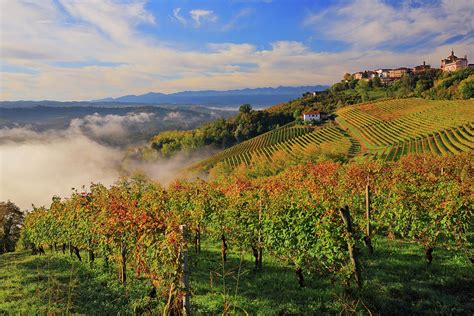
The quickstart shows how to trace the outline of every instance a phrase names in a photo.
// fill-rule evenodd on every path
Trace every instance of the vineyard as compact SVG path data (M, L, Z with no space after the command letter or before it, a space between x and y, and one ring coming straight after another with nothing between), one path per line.
M318 127L289 124L251 139L229 148L191 167L199 169L208 169L220 162L233 167L242 164L249 165L258 160L271 162L277 154L282 152L292 157L298 157L301 161L316 149L323 153L338 153L350 158L359 156L366 158L394 161L409 153L419 153L440 155L457 154L474 149L474 105L472 100L440 101L432 101L412 98L410 99L393 99L368 102L342 108L336 112L336 123L326 123Z
M337 122L362 144L363 155L389 161L398 159L403 155L410 153L427 153L439 155L456 154L472 150L474 146L474 105L472 100L440 101L430 101L419 99L399 99L342 108L337 112Z
M116 278L112 295L121 307L113 308L106 297L107 313L216 314L262 313L279 314L306 314L315 310L323 313L432 314L474 314L473 269L474 213L472 187L473 180L474 110L472 101L429 101L417 99L399 99L364 103L339 109L336 113L336 121L314 126L288 124L227 149L190 168L209 169L219 163L232 167L251 165L256 161L276 162L284 152L284 158L314 157L314 153L337 153L357 158L346 163L332 161L300 163L262 178L238 173L208 181L177 181L166 187L140 176L122 179L110 187L99 184L73 191L69 198L52 197L51 206L34 208L26 217L20 243L38 257L56 256L61 265L71 264L89 279L103 278L90 276L105 271ZM71 313L84 310L72 303L72 293L66 300L58 294L72 290L48 290L48 305L38 313ZM36 259L27 264L40 271L44 261ZM19 313L29 309L1 308L0 312ZM130 312L131 297L138 301ZM412 280L417 280L417 290L411 288ZM46 287L56 284L48 279ZM55 295L58 303L50 304Z
M256 137L229 148L194 166L198 168L208 168L219 162L222 162L234 167L242 163L248 165L257 159L262 159L268 161L272 161L275 154L279 152L284 152L291 156L305 156L310 151L315 148L319 148L322 152L339 152L347 154L351 148L351 140L345 132L336 126L330 125L319 127L301 126L289 124Z
M233 291L225 290L226 276L244 288L252 286L252 278L245 276L240 265L226 272L226 262L248 255L253 257L253 272L265 276L267 263L276 260L283 266L292 268L296 277L293 282L301 288L313 288L312 276L329 281L325 286L336 293L344 293L358 302L364 298L367 304L354 304L355 311L375 310L383 314L402 310L386 307L375 297L364 296L363 289L368 287L378 291L391 285L376 283L379 278L372 274L371 267L389 260L384 256L374 257L374 253L383 252L378 246L380 241L386 241L387 245L398 242L419 245L419 253L415 255L428 279L438 280L429 276L429 270L443 260L438 254L446 251L457 258L458 268L472 276L473 207L472 193L473 173L471 152L455 156L409 155L396 162L369 161L344 164L329 162L296 166L276 176L251 180L230 177L219 182L176 182L166 188L142 178L123 180L110 188L94 183L88 190L76 191L67 199L54 198L50 207L37 208L27 216L22 235L22 245L42 255L49 249L67 252L82 262L86 252L90 266L99 260L117 269L120 283L146 278L153 293L150 303L163 314L196 313L235 313L243 307L235 305ZM207 274L210 284L219 283L225 289L218 295L221 305L200 311L199 294L193 284L193 272L208 256L213 245L219 245L219 254L212 259L216 266ZM470 289L454 302L437 301L428 305L404 306L406 314L448 312L454 308L462 314L474 312ZM317 307L308 307L287 305L284 311L300 314ZM403 244L398 244L393 251L403 251ZM343 304L332 309L326 312L335 313ZM195 264L186 265L190 257ZM407 269L402 267L393 277Z

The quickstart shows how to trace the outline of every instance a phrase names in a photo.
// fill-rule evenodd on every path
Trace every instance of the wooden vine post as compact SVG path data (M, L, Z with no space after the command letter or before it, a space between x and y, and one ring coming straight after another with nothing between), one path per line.
M224 234L222 234L221 237L221 254L223 262L226 262L227 260L227 253L226 255L227 248L227 244L226 239Z
M120 269L121 267L120 274L120 279L122 283L122 284L126 284L126 246L124 241L122 241L121 244L121 249L120 254L121 260L121 264Z
M89 263L92 265L95 259L95 255L91 247L91 242L89 239L87 243L89 258Z
M198 255L201 251L201 226L199 222L197 225L195 239L195 251Z
M182 285L183 290L184 288L183 305L183 315L191 315L190 300L190 277L188 251L186 247L182 247L179 255L181 259L181 268L183 272ZM184 240L186 240L187 231L186 229L186 225L180 225L180 230Z
M201 251L201 230L200 219L197 224L197 226L195 230L194 244L195 248L195 251L198 255ZM199 189L196 189L195 192L195 196L199 196Z
M262 240L262 206L261 199L259 203L258 216L258 227L256 245L252 245L252 249L255 260L255 270L262 270L262 265L263 267L262 260L263 253Z
M368 249L370 254L373 254L373 247L371 241L371 221L370 192L369 177L367 177L366 194L366 235L364 239L365 244Z
M340 214L346 227L348 234L348 242L347 240L348 250L349 254L352 266L353 266L353 270L357 285L359 289L362 287L362 283L359 263L358 260L358 252L356 247L351 240L354 234L352 226L352 222L349 211L349 207L346 205L345 207L340 209Z
M262 264L263 266L262 260L263 262L262 255L263 257L263 252L262 241L263 243L262 236L262 203L260 198L259 208L259 212L258 214L259 220L258 239L259 250L258 248L258 264L257 268L260 270L262 270Z
M367 183L366 188L366 221L367 219L366 234L369 238L371 234L370 211L370 188L369 183Z

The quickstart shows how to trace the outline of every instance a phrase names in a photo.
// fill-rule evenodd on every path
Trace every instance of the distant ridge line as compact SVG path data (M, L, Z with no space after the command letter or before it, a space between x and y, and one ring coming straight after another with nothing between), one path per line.
M258 106L267 105L272 105L276 103L289 101L300 96L305 92L320 91L326 90L329 86L323 85L306 86L301 86L291 87L287 86L254 88L248 88L229 90L213 90L191 91L184 91L168 94L157 92L151 92L140 95L129 95L113 98L107 98L90 101L93 102L115 102L138 103L151 103L156 104L165 103L169 104L214 105L237 105L247 103Z

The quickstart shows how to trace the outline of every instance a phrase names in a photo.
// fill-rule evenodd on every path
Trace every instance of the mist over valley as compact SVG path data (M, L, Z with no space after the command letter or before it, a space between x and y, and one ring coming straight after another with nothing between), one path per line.
M232 115L235 111L224 111L194 106L190 107L180 106L137 106L133 107L120 105L115 107L86 106L60 107L38 106L0 109L0 201L12 200L23 209L31 209L31 204L38 206L50 204L52 196L68 196L73 188L79 188L92 182L99 182L107 186L118 180L120 176L138 171L163 183L170 181L180 169L191 161L205 157L202 153L191 156L178 155L172 159L165 159L149 162L125 159L131 148L146 144L150 137L162 131L192 129L206 122Z

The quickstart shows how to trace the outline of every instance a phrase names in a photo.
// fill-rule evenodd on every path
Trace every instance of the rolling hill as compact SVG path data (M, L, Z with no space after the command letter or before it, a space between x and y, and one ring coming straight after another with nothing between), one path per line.
M361 144L363 156L373 156L386 160L395 160L408 153L431 153L440 155L460 153L474 149L474 131L473 127L474 117L474 100L438 101L430 101L422 99L395 99L381 102L371 103L343 108L336 112L337 116L336 120L338 124L356 138Z
M279 152L285 152L291 156L305 156L318 149L321 153L342 153L349 158L395 160L408 153L428 153L439 155L456 154L472 150L474 146L474 100L452 100L436 101L414 98L373 101L344 107L335 112L336 120L316 127L291 123L226 149L192 167L208 169L220 162L233 166L244 163L248 165L255 159L263 159L271 162Z
M140 95L128 95L115 98L109 98L93 101L105 103L110 102L142 103L147 104L176 104L226 106L237 106L245 103L249 103L255 106L267 106L294 99L309 91L323 91L329 86L317 85L315 86L283 87L283 86L273 88L271 87L261 88L218 91L214 90L198 91L185 91L167 94L156 92L152 92Z

